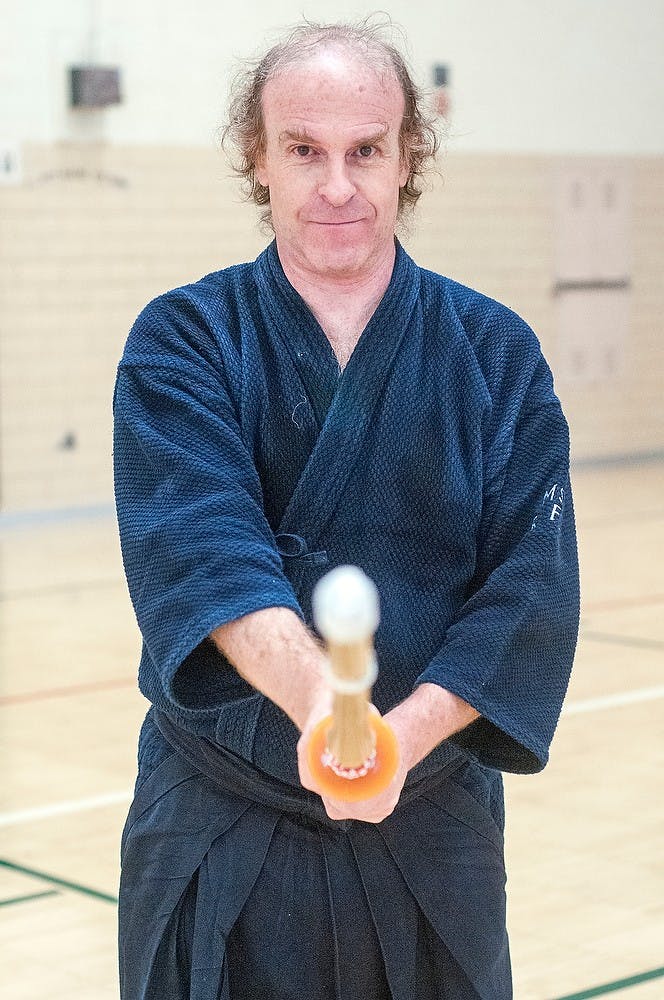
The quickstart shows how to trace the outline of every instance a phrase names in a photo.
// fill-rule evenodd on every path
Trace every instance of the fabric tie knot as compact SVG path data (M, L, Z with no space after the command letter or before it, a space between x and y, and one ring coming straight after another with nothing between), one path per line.
M319 566L327 565L329 561L326 550L313 551L309 551L308 544L304 538L296 534L290 533L279 533L275 537L279 554L284 558L294 559L298 559L304 562Z

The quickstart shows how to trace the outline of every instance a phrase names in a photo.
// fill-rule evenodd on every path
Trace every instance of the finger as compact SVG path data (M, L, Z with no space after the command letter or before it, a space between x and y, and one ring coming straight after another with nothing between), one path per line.
M327 814L333 820L352 820L373 823L379 823L394 811L392 806L383 803L369 804L365 802L355 802L351 803L322 797Z
M344 803L336 800L332 800L323 796L322 799L327 815L331 818L337 820L351 819L355 818L350 807L350 803Z
M319 788L310 770L308 763L306 744L302 737L297 746L298 769L301 783L308 790L319 793Z
M301 760L299 763L299 773L301 785L306 789L320 795L320 788L311 774L307 766Z

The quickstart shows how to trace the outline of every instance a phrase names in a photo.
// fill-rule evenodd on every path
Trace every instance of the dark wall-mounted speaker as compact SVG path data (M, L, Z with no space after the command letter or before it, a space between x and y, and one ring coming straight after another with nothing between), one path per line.
M99 108L121 103L120 80L120 72L118 68L92 66L70 67L70 84L71 106L75 108Z

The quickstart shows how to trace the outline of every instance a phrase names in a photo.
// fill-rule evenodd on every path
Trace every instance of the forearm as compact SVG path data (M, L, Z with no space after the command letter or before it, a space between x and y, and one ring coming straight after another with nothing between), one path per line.
M243 678L277 704L301 731L317 703L329 696L323 677L324 653L319 643L294 612L285 608L270 608L255 612L226 624L213 631L210 637ZM423 683L404 701L391 710L386 717L398 737L406 768L410 770L440 743L478 718L480 714L464 700L436 684Z
M434 683L423 683L405 700L389 712L386 718L397 734L406 765L409 770L422 760L440 743L478 718L480 714L472 706L451 692Z
M323 651L316 639L292 610L280 606L257 611L223 625L212 632L210 638L245 680L279 706L301 730L314 705L325 693L322 679Z

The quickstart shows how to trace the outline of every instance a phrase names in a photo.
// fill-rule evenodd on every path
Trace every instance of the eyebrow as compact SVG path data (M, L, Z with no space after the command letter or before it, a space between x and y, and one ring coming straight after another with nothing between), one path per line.
M302 129L296 129L292 130L285 130L279 134L278 138L280 143L284 143L288 141L296 141L305 144L310 144L317 145L319 141ZM377 144L387 136L390 130L389 126L385 126L379 131L369 136L360 139L353 143L354 146L371 145Z

